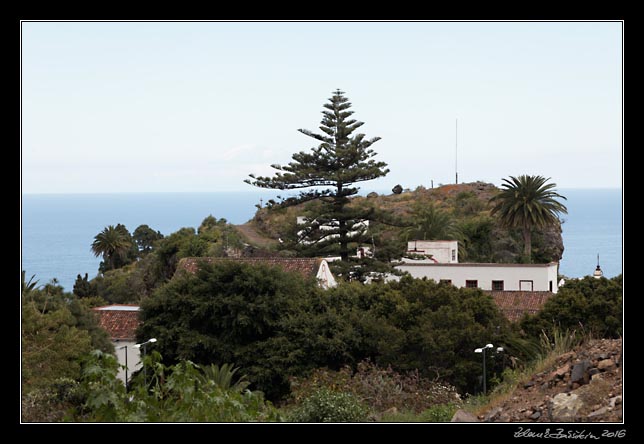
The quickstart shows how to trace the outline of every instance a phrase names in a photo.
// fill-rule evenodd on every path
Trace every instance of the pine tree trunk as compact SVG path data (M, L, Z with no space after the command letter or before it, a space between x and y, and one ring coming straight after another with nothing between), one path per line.
M346 221L340 219L339 224L339 230L340 252L341 260L347 262L349 257L348 250L348 243L347 228Z
M348 243L347 228L346 221L341 218L338 218L339 229L339 233L340 253L341 261L348 262ZM343 188L343 183L339 181L336 184L336 198L335 207L336 215L340 215L342 211L344 198L342 194Z

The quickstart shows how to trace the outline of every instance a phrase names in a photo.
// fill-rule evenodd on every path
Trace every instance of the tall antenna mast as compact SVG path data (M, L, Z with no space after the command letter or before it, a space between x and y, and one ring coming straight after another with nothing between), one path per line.
M456 135L455 140L455 183L458 184L458 177L457 162L458 158L457 156L458 136L458 119L456 119L456 126L455 131Z

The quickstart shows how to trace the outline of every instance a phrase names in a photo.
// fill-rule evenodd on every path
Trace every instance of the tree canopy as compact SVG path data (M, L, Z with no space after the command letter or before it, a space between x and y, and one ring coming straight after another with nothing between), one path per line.
M170 364L184 358L201 365L231 361L245 370L252 388L265 392L269 399L280 399L290 391L289 377L306 375L315 368L326 367L337 370L346 365L355 366L364 359L402 371L419 370L424 377L445 379L464 391L473 392L478 386L480 363L473 350L485 341L503 342L514 335L490 296L477 289L459 289L450 285L405 277L399 282L364 284L345 283L324 292L316 287L315 283L273 267L224 261L219 263L203 263L196 274L178 275L141 303L143 324L137 333L138 339L157 337L156 348Z

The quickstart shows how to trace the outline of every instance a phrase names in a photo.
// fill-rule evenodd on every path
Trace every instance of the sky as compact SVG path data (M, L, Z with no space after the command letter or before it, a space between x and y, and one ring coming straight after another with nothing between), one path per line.
M459 182L483 181L500 185L505 177L536 173L549 178L560 188L619 188L622 183L623 22L21 22L21 184L23 193L201 192L254 191L244 181L250 174L273 175L271 164L287 164L294 153L315 147L316 141L298 132L299 127L318 132L323 106L337 88L345 92L367 138L382 137L372 148L391 171L386 177L361 184L362 190L389 190L398 183L405 188L454 183L457 169Z

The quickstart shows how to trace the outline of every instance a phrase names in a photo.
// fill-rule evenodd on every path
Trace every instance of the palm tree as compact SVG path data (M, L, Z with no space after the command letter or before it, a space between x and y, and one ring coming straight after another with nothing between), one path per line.
M122 229L110 225L94 237L94 240L91 246L91 250L97 258L102 255L105 263L108 267L107 270L115 269L117 259L124 260L132 245L129 239L124 234Z
M538 176L521 175L517 178L510 176L510 180L504 179L503 190L491 199L494 204L492 214L499 214L502 224L509 228L518 228L522 230L524 245L524 257L530 264L531 260L531 235L533 229L541 229L559 222L558 215L562 213L567 214L567 207L555 199L559 198L567 199L555 191L556 183L545 184L551 179Z
M453 219L450 214L436 207L435 204L431 202L427 204L415 204L412 215L410 225L402 231L406 240L413 239L431 240L444 239L453 239L458 237L459 233Z
M33 275L28 279L30 280L26 280L26 274L25 270L22 270L21 275L21 282L22 292L23 296L25 296L32 292L35 288L37 290L38 280L34 281L35 275Z

